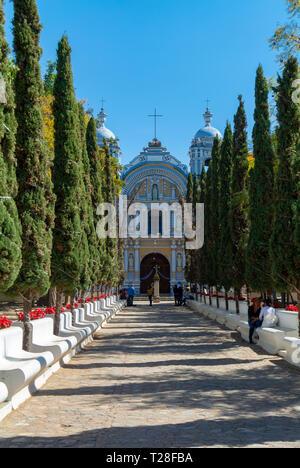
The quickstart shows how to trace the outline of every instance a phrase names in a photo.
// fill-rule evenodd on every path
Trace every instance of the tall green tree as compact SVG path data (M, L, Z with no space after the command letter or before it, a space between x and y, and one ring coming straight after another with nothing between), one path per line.
M14 47L17 68L16 83L16 115L18 126L16 141L17 175L19 188L17 200L17 205L22 225L22 267L15 286L17 290L24 297L24 315L25 319L24 348L29 349L30 322L29 315L34 298L39 298L48 292L50 285L50 274L52 239L52 231L54 215L54 199L50 174L50 157L45 136L44 122L41 109L43 93L43 83L41 77L39 61L41 57L41 49L39 45L41 26L35 0L15 0L13 25L14 39Z
M205 247L206 237L204 241L204 246L196 252L196 275L197 281L200 286L201 290L201 292L203 292L203 288L205 284ZM199 181L199 203L206 205L205 204L206 182L206 174L205 167L203 166L201 174Z
M80 278L79 290L86 291L91 287L92 297L94 297L94 287L96 283L96 273L95 268L98 263L98 258L97 239L93 216L92 202L91 197L90 167L86 141L86 129L85 114L83 105L80 101L78 105L79 131L79 142L81 151L82 169L82 174L80 188L79 190L81 194L80 203L80 213L82 237L80 248L81 259ZM71 301L75 301L73 297Z
M277 140L277 148L279 160L279 164L275 181L275 216L271 241L271 252L273 260L273 266L272 270L275 283L278 289L282 291L290 291L295 289L299 292L299 258L296 254L299 240L297 240L295 246L295 234L297 230L298 223L296 207L299 202L298 180L299 172L295 173L294 169L298 171L300 119L300 108L298 103L294 102L293 95L295 90L294 83L299 77L299 66L296 58L290 58L287 62L283 71L282 76L278 76L278 85L276 89L277 97L277 119L278 123Z
M220 168L221 146L221 142L218 135L214 140L212 151L211 168L211 177L212 189L210 209L210 227L212 248L210 253L211 261L212 275L214 279L214 284L217 290L217 305L219 308L219 303L218 294L219 286L221 286L218 271L218 265L219 259L218 250L220 239L219 209L219 200L222 195L221 191L220 178Z
M75 95L71 62L71 49L67 37L63 36L58 45L57 56L57 75L54 88L54 101L53 108L55 123L55 154L53 172L54 190L57 198L55 208L56 217L53 238L52 267L52 284L57 290L55 325L55 334L58 334L61 307L64 293L67 296L73 296L79 287L81 279L81 265L82 259L81 244L83 235L81 219L82 211L81 201L83 196L82 191L82 178L83 174L82 161L82 149L80 143L77 101Z
M194 276L194 272L192 270L192 253L191 251L186 249L185 254L186 254L185 271L185 276L186 280L190 283L193 283L195 278ZM188 176L187 191L185 201L188 205L193 203L194 188L194 181L192 173L190 172Z
M118 284L118 245L117 238L112 237L108 236L105 241L106 251L106 263L105 267L104 276L106 286L110 288ZM114 187L114 174L112 168L112 160L108 144L104 141L103 156L103 172L102 195L104 203L108 203L115 206L115 195L116 195Z
M49 60L48 59L47 64L47 69L43 80L44 86L44 90L46 95L53 95L54 87L56 76L56 62Z
M97 234L97 222L98 224L97 211L98 207L104 202L102 190L103 183L103 172L101 156L97 143L97 132L96 121L92 115L88 123L86 136L88 159L89 157L90 171L91 194L92 208L92 214L96 232ZM97 275L97 281L98 289L104 284L104 280L107 256L106 247L106 243L104 239L100 239L97 235L98 241L98 263L95 268L95 272Z
M237 112L234 118L233 153L232 179L231 182L231 203L229 215L232 244L232 281L235 292L237 311L239 314L239 303L238 298L240 295L241 289L246 282L246 251L249 233L249 227L248 212L249 206L248 187L249 151L247 143L247 120L242 96L238 96L239 104Z
M219 166L219 181L222 192L222 196L219 199L218 215L219 219L220 232L218 252L218 275L220 283L225 288L226 303L226 307L228 311L228 292L232 286L232 247L231 232L229 222L229 213L231 205L231 184L232 176L233 154L233 135L231 125L227 122L226 128L224 134L224 138L221 145L220 161Z
M295 264L294 275L296 279L296 285L298 309L300 312L300 195L299 197L300 191L300 137L297 145L296 150L292 163L293 172L295 176L295 185L297 197L293 205L294 217L293 215L295 230L294 234L295 252L295 258L294 256ZM299 323L300 321L300 313L299 315ZM300 329L300 322L299 324L299 331Z
M247 282L254 291L269 291L273 288L272 271L272 261L269 246L273 227L274 213L274 177L276 158L270 130L270 122L268 98L269 93L267 80L264 76L261 64L257 70L255 90L255 100L256 104L254 116L255 124L253 130L253 152L255 160L255 165L250 174L249 202L250 204L249 216L250 228L249 237L246 255L246 272Z
M205 243L203 247L203 270L205 283L209 289L209 293L211 293L211 287L214 286L214 272L213 267L211 262L213 245L213 239L211 219L212 214L211 211L213 191L214 189L212 182L212 165L211 160L206 175L206 181L204 201L205 216L204 221L205 239ZM210 305L211 303L211 295L209 298Z
M15 153L15 144L17 124L15 116L15 105L13 88L14 84L14 78L11 74L8 56L9 50L5 35L4 26L5 20L2 0L0 3L0 84L1 88L0 111L0 234L0 291L5 292L12 287L17 278L22 264L21 245L21 226L15 201L17 194L16 166Z

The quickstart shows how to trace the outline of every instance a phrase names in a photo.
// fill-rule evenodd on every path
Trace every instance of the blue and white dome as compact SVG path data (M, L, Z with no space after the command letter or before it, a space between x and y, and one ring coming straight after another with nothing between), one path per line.
M190 168L192 175L197 174L197 176L200 176L203 168L203 166L208 166L211 156L213 145L214 140L217 136L220 140L223 138L221 133L218 129L214 128L211 124L213 116L208 107L203 117L205 121L206 125L198 131L192 141L189 153L190 159Z
M195 135L195 139L202 138L210 138L214 139L217 135L220 139L222 139L222 135L220 131L217 129L211 126L211 122L213 117L213 115L208 108L206 112L203 116L206 124L204 128L200 129Z
M120 163L121 161L122 153L119 144L119 140L112 131L105 127L105 123L107 115L104 111L103 106L99 115L98 116L98 121L99 123L97 127L97 143L99 147L104 148L104 138L110 149L110 152L113 157L117 158Z
M105 123L107 116L105 113L103 108L102 108L100 113L98 116L99 121L99 125L97 129L97 141L98 145L102 147L103 145L103 137L108 142L112 140L116 140L116 137L112 131L105 127Z

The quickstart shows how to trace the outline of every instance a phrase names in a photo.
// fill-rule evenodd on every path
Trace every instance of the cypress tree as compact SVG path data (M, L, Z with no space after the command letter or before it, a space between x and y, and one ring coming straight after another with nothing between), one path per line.
M252 289L256 291L264 291L271 290L273 285L271 270L272 270L272 263L269 246L273 227L274 209L274 172L276 160L270 130L270 123L268 99L268 84L263 72L261 64L257 70L255 92L255 98L256 106L254 115L255 123L253 130L253 150L255 161L255 165L250 174L250 181L249 196L250 208L249 213L250 229L246 257L246 272L247 282Z
M15 0L13 25L14 31L14 47L17 68L16 83L16 115L18 126L16 141L17 177L19 188L17 200L17 205L23 231L22 238L22 255L23 261L21 271L16 283L16 288L22 295L24 299L24 348L29 349L30 320L29 315L34 298L39 298L48 292L50 285L50 262L52 243L52 232L54 212L54 200L50 175L50 157L45 136L44 122L41 109L43 93L43 83L41 77L39 61L41 57L41 50L39 46L41 27L35 0Z
M105 241L106 251L106 262L104 276L105 281L106 285L110 288L116 285L118 280L118 247L117 238L107 237ZM103 155L103 173L102 196L105 203L109 203L113 205L115 202L114 179L113 175L111 157L109 148L106 142L104 142Z
M95 226L95 231L97 228L97 224L98 220L96 215L98 206L103 203L102 184L103 186L103 172L100 151L97 144L97 133L96 120L92 116L88 123L86 136L88 159L89 157L90 171L91 194L92 210L92 214ZM97 279L98 287L104 283L104 277L107 257L106 250L106 244L104 239L98 239L98 263L94 270L97 274Z
M209 293L211 293L211 288L214 284L213 270L211 262L212 248L212 242L211 219L212 214L211 211L211 202L213 189L212 182L212 171L211 160L206 174L206 187L204 199L205 209L205 217L204 221L205 235L205 242L203 250L203 263L205 284L209 287ZM211 304L211 294L209 298L210 306Z
M185 252L186 256L185 271L185 277L188 282L191 283L193 282L194 278L192 270L192 256L191 251L186 249ZM194 186L194 180L192 175L190 171L188 178L186 198L186 200L185 198L187 204L192 204L193 202Z
M220 237L218 251L218 275L220 283L225 288L226 303L226 307L228 311L228 292L232 286L232 268L231 264L232 260L232 247L231 234L229 222L229 213L231 202L231 186L233 151L233 137L231 125L228 122L224 134L224 138L221 145L220 162L219 168L220 176L220 186L222 191L222 195L219 199L219 207L218 212L220 231Z
M205 283L204 279L205 277L205 259L204 254L205 250L204 249L205 243L204 241L204 246L196 252L196 264L197 268L196 271L197 281L200 285L202 293L203 291L203 287ZM206 172L204 166L203 166L199 182L199 203L204 204L205 204L206 179Z
M193 222L193 229L196 230L196 207L200 200L200 189L199 182L196 172L193 177L192 194L192 200ZM198 271L197 256L195 251L193 250L189 250L188 252L189 260L190 278L190 282L194 284L197 284Z
M53 242L52 265L52 285L57 288L57 294L55 324L55 335L59 330L59 317L64 293L68 296L73 296L80 285L81 275L81 262L83 261L81 253L82 231L81 221L82 209L81 203L82 199L82 177L83 173L81 148L79 138L78 108L75 96L71 63L71 49L67 37L63 36L58 45L57 56L57 75L54 87L54 101L53 108L55 124L55 154L53 171L54 189L57 198L55 209L56 217Z
M13 285L19 273L22 264L21 247L21 226L15 201L17 195L17 191L15 150L15 143L17 124L15 116L15 106L13 88L13 78L11 75L8 57L9 48L5 38L4 26L5 20L2 1L0 3L0 73L2 92L0 107L0 291L5 292Z
M218 254L218 249L220 238L219 211L219 199L221 195L220 190L220 183L219 179L220 175L220 163L221 141L217 136L214 140L212 151L211 168L211 180L212 188L210 210L210 223L211 243L212 245L210 253L213 282L216 287L217 291L217 306L219 307L218 291L220 284L218 273L218 263L219 259Z
M90 286L92 286L92 297L94 297L94 286L97 281L95 267L98 263L97 259L98 257L97 240L94 222L91 195L90 166L87 150L86 137L86 127L84 107L82 103L78 103L79 125L79 137L82 159L82 172L80 192L82 195L80 202L82 239L80 247L81 261L81 276L79 288L84 291L87 291Z
M294 222L295 230L294 234L295 252L295 267L294 274L296 278L297 296L298 310L300 311L300 196L299 198L300 190L300 135L294 158L293 159L293 172L295 176L295 185L297 197L294 204ZM299 314L299 332L300 330L300 313Z
M186 203L192 203L193 199L193 184L194 182L193 177L191 173L189 173L188 177L187 190L186 199Z
M231 188L230 225L232 241L232 280L235 291L236 304L237 308L237 313L239 313L239 304L238 299L242 287L246 281L246 251L249 233L248 208L249 203L248 190L249 149L247 143L247 123L245 110L241 95L239 98L239 106L236 114L234 118L234 137L232 177Z
M296 254L299 238L295 238L299 221L297 217L296 207L299 202L299 194L297 182L299 174L292 169L299 171L299 166L297 163L299 156L299 147L300 115L299 104L293 101L293 95L295 91L294 84L299 77L299 73L298 62L296 58L290 58L285 65L282 76L278 76L278 86L276 87L277 99L277 119L279 127L277 133L277 148L279 160L279 164L275 180L275 217L273 225L273 230L271 238L271 251L273 262L272 270L275 284L281 291L289 291L295 288L299 291L299 258Z

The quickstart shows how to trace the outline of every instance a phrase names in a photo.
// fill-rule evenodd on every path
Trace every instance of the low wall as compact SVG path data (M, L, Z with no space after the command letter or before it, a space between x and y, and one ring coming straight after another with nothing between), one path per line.
M126 301L120 301L119 297L112 297L107 299L87 304L81 309L74 310L73 320L71 312L62 313L60 317L60 329L59 336L53 335L54 320L50 317L30 322L32 326L32 333L29 353L22 350L23 338L23 324L17 321L10 329L0 330L0 421L6 417L10 412L17 408L43 386L49 378L55 372L64 364L70 361L72 357L83 349L89 343L93 340L94 333L101 328L120 310L124 307Z
M273 328L263 328L258 329L259 340L257 344L271 354L278 354L295 366L300 367L300 347L298 313L279 309L275 311L279 319L278 325ZM232 312L232 309L228 311L222 308L219 308L195 301L188 301L188 306L197 313L199 313L214 320L228 328L239 332L244 340L248 341L249 335L248 314L245 302L240 308L240 316Z

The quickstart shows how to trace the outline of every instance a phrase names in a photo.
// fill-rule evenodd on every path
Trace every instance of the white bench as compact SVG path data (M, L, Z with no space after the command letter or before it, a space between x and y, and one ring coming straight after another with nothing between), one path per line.
M283 357L285 360L294 365L300 368L300 338L287 337L285 338L284 339L284 345L285 349L279 352L279 355Z
M188 306L194 311L198 313L202 312L201 311L201 304L197 302L192 300L188 300L187 303Z
M90 333L93 333L98 327L98 323L97 323L93 320L94 321L88 320L86 320L85 315L85 309L83 308L79 308L74 310L74 325L77 325L81 327L87 327L90 329Z
M259 341L259 345L268 352L272 354L279 354L279 352L286 349L287 343L284 338L298 338L298 313L289 311L281 310L277 310L276 313L279 319L279 323L276 327L272 328L262 326L262 328L258 329Z
M221 309L217 309L216 314L216 320L219 324L224 325L225 325L227 318L228 313L225 311Z
M23 332L21 327L12 327L8 329L0 331L0 402L11 400L15 395L40 375L41 371L51 365L54 360L52 353L48 351L39 353L35 353L23 351Z
M72 312L65 312L60 315L60 325L59 336L64 337L75 336L77 343L76 350L83 347L83 341L85 346L87 338L91 335L91 329L88 327L84 327L77 325L72 324Z
M207 316L212 320L216 320L217 313L217 309L214 307L210 306L208 310Z
M54 329L54 323L53 318L45 318L38 320L31 322L32 326L32 334L30 346L30 351L40 353L46 351L50 351L54 357L54 362L60 359L72 349L77 343L76 337L73 335L66 337L61 337L54 335L53 331Z

